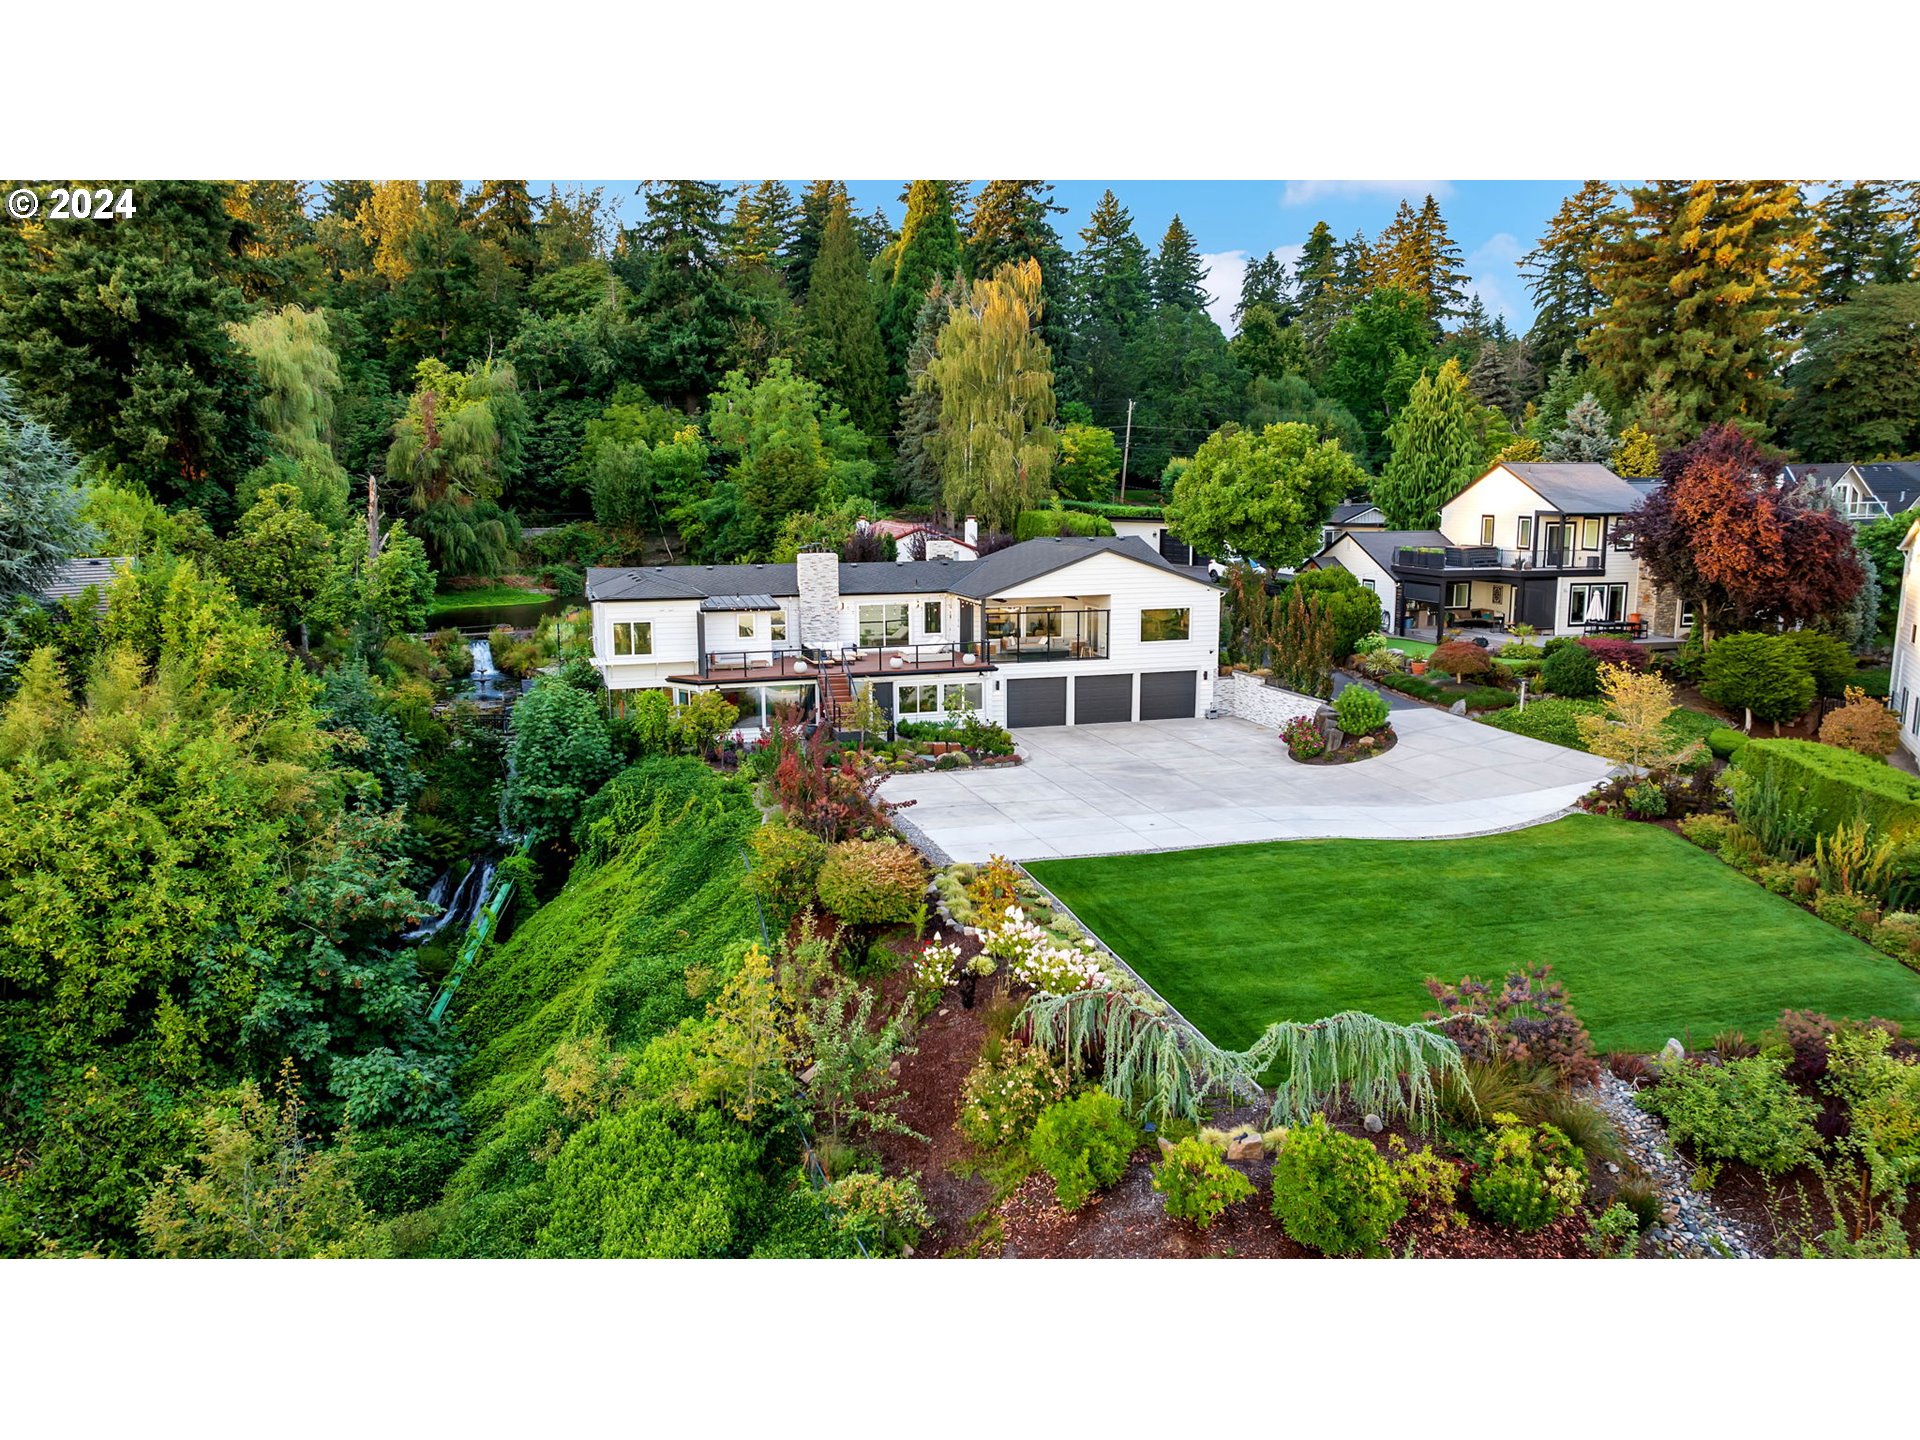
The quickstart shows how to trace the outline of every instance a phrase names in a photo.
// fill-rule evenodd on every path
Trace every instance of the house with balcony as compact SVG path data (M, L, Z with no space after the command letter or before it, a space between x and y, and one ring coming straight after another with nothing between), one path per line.
M1908 529L1899 547L1905 557L1894 627L1888 704L1899 720L1899 743L1910 760L1920 756L1920 550L1920 520L1916 520Z
M1817 488L1831 494L1836 512L1856 523L1864 523L1895 514L1901 514L1920 503L1920 462L1797 462L1783 467L1779 479L1784 486Z
M1137 537L1063 537L1031 540L979 558L853 563L829 553L803 553L790 564L593 568L586 581L593 617L594 663L614 693L664 688L679 702L698 690L718 690L738 706L741 731L764 729L775 706L789 702L806 714L831 718L866 691L896 720L935 720L960 707L1010 727L1126 722L1200 715L1210 702L1218 655L1219 591L1204 580L1171 564Z
M1521 623L1543 634L1615 633L1658 643L1676 643L1692 618L1645 579L1620 522L1639 505L1647 484L1627 481L1600 464L1502 462L1444 504L1435 530L1345 530L1310 563L1318 567L1342 566L1381 597L1383 628L1389 633L1430 640L1449 629L1506 632Z

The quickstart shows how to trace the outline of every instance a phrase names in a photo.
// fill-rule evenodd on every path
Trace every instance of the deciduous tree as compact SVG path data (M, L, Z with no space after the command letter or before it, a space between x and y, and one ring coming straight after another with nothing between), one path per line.
M1270 567L1291 568L1319 549L1320 531L1332 506L1365 484L1364 472L1336 442L1320 439L1307 424L1273 425L1258 433L1230 426L1210 436L1175 482L1167 510L1168 525L1199 550L1221 557L1233 552Z

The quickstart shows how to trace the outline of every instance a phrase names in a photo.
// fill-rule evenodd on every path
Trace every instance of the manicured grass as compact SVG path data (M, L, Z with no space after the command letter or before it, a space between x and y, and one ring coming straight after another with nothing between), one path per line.
M430 615L488 607L542 602L553 598L548 592L501 585L495 585L475 589L436 592L429 605Z
M1297 841L1152 854L1031 862L1027 868L1217 1044L1242 1047L1274 1019L1306 1020L1353 1008L1405 1023L1428 1009L1424 977L1497 979L1508 968L1549 961L1600 1049L1655 1050L1671 1035L1701 1044L1730 1026L1756 1036L1790 1006L1844 1016L1920 1021L1920 975L1760 887L1669 831L1601 817L1575 816L1544 826L1495 836L1444 841Z
M1431 643L1390 635L1383 635L1382 638L1386 640L1391 647L1403 651L1411 657L1422 658L1432 653L1436 646Z

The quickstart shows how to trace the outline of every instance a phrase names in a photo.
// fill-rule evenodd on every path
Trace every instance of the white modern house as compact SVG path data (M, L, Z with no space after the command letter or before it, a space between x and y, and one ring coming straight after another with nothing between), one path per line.
M1783 485L1816 487L1831 493L1837 513L1858 524L1904 512L1920 503L1920 462L1796 462L1783 468L1779 478Z
M1893 652L1889 689L1889 704L1899 718L1901 744L1910 756L1920 755L1920 576L1916 550L1920 543L1920 519L1908 528L1900 546L1905 558L1893 635Z
M954 703L1009 727L1115 723L1205 714L1217 674L1220 595L1214 586L1171 564L1137 537L1062 538L1028 540L980 558L849 564L831 553L803 553L791 564L601 568L588 571L595 663L613 692L665 688L679 701L698 690L719 690L739 707L741 730L761 729L777 703L833 714L867 688L886 712L901 720L940 719Z
M1508 630L1520 622L1543 634L1606 632L1653 639L1683 637L1692 618L1645 577L1619 522L1638 505L1651 482L1629 482L1601 464L1502 462L1443 505L1436 530L1344 529L1310 564L1316 567L1341 566L1380 595L1384 629L1391 633L1431 639L1444 629Z

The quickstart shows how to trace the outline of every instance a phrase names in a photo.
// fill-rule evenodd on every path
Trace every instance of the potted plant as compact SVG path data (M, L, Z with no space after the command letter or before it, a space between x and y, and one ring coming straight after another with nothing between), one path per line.
M1429 667L1425 659L1417 658L1411 661L1409 668L1412 674L1416 676L1424 675Z

